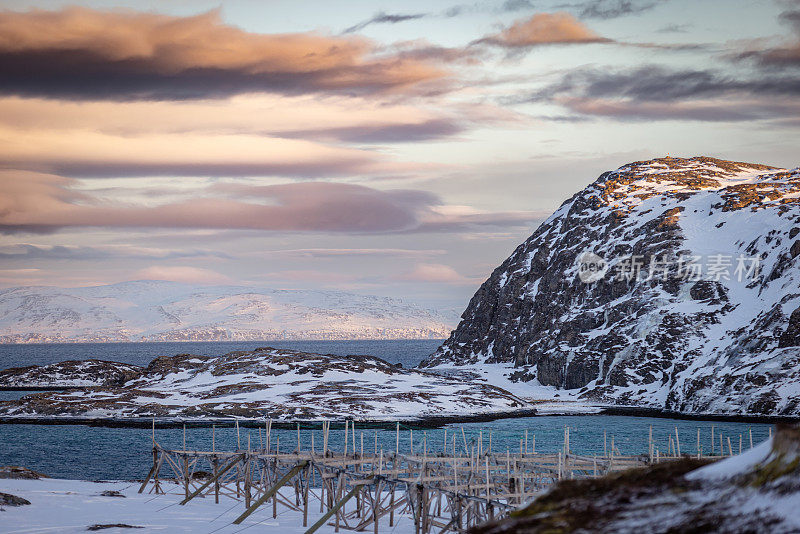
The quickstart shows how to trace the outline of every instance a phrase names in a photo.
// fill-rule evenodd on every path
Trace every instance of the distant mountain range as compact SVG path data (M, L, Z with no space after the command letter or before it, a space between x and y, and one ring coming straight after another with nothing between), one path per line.
M665 158L632 163L605 174L569 199L498 267L473 296L457 329L436 353L420 365L430 368L473 370L492 374L517 385L516 394L525 394L520 385L558 387L560 397L607 404L622 404L688 413L800 415L800 171L703 157Z
M0 343L73 342L262 340L298 339L427 339L447 337L455 322L438 313L398 299L333 291L299 290L278 290L237 286L197 286L165 281L136 281L103 286L75 288L21 287L0 290Z

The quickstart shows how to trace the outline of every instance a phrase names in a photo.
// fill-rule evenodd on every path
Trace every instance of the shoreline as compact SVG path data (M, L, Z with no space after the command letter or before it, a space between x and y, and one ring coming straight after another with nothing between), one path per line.
M188 419L172 418L130 418L126 419L75 417L9 417L1 416L0 424L67 425L79 425L116 428L181 428L185 426L189 428L233 427L237 424L244 428L261 428L267 419L238 419L233 417L219 418ZM386 429L394 429L398 421L402 426L427 429L443 427L452 423L474 423L516 418L534 417L538 412L534 409L520 409L511 411L482 414L428 416L416 418L372 419L343 418L339 420L330 420L332 428L344 427L344 421L354 422L365 428ZM298 423L305 429L314 428L321 428L322 422L330 419L316 419L306 420L299 419L290 421L284 420L272 420L272 428L287 429L295 429Z
M361 419L345 418L349 422L353 422L364 428L377 429L394 429L399 421L402 426L424 429L432 429L441 428L449 424L489 422L506 419L552 417L563 416L567 417L584 416L618 416L659 418L666 419L770 424L799 422L800 416L741 414L697 414L668 411L655 408L620 406L601 406L599 410L590 412L572 411L561 413L550 412L540 413L535 409L523 409L506 412L480 414L428 416L416 418L376 419ZM29 425L81 425L93 427L124 428L190 428L233 427L237 424L244 428L258 428L264 425L265 419L239 419L231 417L221 418L188 419L172 418L112 418L43 416L41 417L0 417L0 425L22 424ZM321 428L323 419L301 420L272 420L272 427L280 429L296 429L298 422L303 429ZM345 419L331 421L331 428L343 427Z

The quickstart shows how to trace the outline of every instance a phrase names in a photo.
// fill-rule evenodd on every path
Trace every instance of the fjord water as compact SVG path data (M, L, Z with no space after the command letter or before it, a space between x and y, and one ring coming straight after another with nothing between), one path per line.
M455 432L457 451L463 452L465 438L469 449L482 437L486 449L491 431L493 451L518 450L526 429L531 449L535 435L536 452L554 452L562 446L565 425L571 428L570 444L573 451L586 454L601 454L612 442L624 454L646 453L650 424L659 450L667 451L669 435L674 438L677 426L682 452L696 452L698 428L703 453L711 451L711 425L715 436L714 450L718 452L720 434L727 452L729 436L733 451L738 453L740 438L744 450L749 448L750 430L755 445L768 437L769 425L731 422L694 421L621 416L553 416L507 419L486 423L451 424L444 429L413 429L413 449L420 452L426 444L431 455L442 451L446 429L449 449ZM54 477L96 480L143 478L150 467L152 434L150 429L93 427L78 425L38 425L0 424L0 465L21 465ZM0 368L28 365L40 365L64 360L95 358L145 365L156 356L189 353L214 356L237 350L249 350L265 346L339 355L368 354L410 367L435 350L441 340L392 341L304 341L134 343L13 345L0 345ZM253 449L263 447L264 429L241 428L238 445L235 427L220 427L213 431L217 450L247 447L248 435ZM362 431L365 451L374 450L376 434L379 448L393 452L397 443L395 430L360 428L356 425L357 446L360 450ZM187 449L211 450L212 428L187 428L185 436ZM182 428L156 429L156 439L166 448L182 448L184 436ZM293 429L273 429L271 442L273 450L277 439L283 452L297 448L297 432ZM300 431L300 449L310 450L313 433L317 451L322 443L322 430L308 427ZM330 449L341 451L344 447L344 428L331 428ZM401 425L400 450L408 451L412 448L410 426ZM30 392L1 392L1 399L17 398Z

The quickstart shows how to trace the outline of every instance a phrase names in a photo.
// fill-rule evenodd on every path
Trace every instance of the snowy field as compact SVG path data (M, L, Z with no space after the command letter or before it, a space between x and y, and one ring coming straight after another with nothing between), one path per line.
M302 514L279 506L277 519L272 517L272 505L268 502L239 525L231 524L245 509L244 503L222 495L216 505L213 498L197 498L183 507L178 504L183 498L182 488L174 484L165 483L166 495L137 494L139 483L130 481L110 482L96 482L56 479L19 480L0 480L0 492L9 493L28 500L32 504L15 507L0 507L0 533L85 533L90 526L123 524L141 528L106 527L97 531L109 534L129 534L149 532L177 532L233 534L239 532L266 532L278 534L302 534L308 529L302 527ZM400 534L414 532L414 522L409 516L395 515L395 527L388 528L388 517L381 522L381 532ZM318 502L312 499L309 505L309 527L320 517ZM323 533L334 533L334 527L325 525L316 532ZM124 497L103 496L102 492L119 491ZM293 499L288 493L291 488L286 488L286 497Z

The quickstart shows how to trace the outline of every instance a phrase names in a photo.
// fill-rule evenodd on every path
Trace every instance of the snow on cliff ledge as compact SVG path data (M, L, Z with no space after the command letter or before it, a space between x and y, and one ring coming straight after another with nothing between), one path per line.
M519 383L514 392L521 395L529 383L532 396L544 386L567 391L560 396L604 403L636 405L690 413L800 415L800 169L789 171L763 165L725 161L707 157L663 158L628 164L603 176L567 201L499 266L473 296L456 331L421 367L464 370L496 367L503 370L503 380Z

